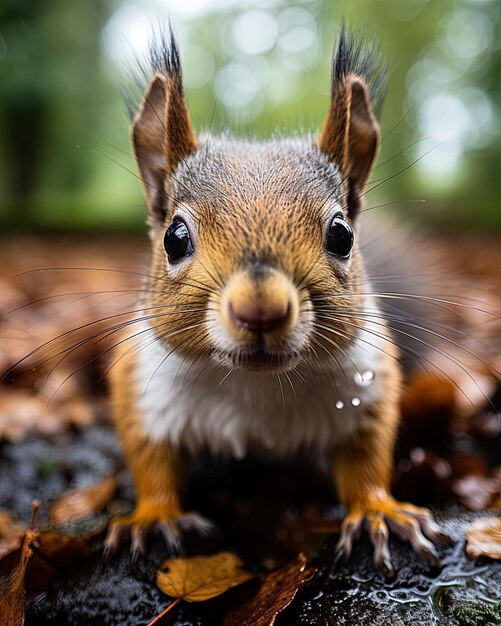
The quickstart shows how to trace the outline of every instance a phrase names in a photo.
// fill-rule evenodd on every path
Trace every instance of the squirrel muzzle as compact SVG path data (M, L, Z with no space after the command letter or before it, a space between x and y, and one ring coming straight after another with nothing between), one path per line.
M220 315L224 326L232 338L241 345L249 345L256 341L256 336L264 336L272 342L285 338L296 325L298 320L299 302L297 290L287 276L278 270L256 265L235 273L228 283L222 294Z

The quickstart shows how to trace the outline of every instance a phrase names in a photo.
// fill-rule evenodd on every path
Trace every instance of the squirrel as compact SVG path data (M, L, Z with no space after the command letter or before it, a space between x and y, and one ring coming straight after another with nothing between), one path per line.
M180 488L187 459L203 450L240 459L255 450L286 458L301 452L328 458L340 502L346 507L336 554L347 558L364 525L368 528L377 569L393 570L388 543L390 529L432 563L438 559L434 543L442 536L429 510L393 499L390 489L393 451L398 424L402 374L394 341L368 280L358 241L358 219L368 178L379 148L380 132L377 118L381 105L386 74L375 47L348 33L343 25L333 57L331 102L319 137L237 140L224 136L195 137L184 96L179 50L171 29L152 44L150 78L130 132L147 202L152 251L147 285L129 337L121 342L110 378L114 421L135 485L137 502L131 515L111 521L104 548L111 552L130 538L132 552L141 553L151 528L159 526L171 548L176 548L183 528L205 532L209 525L199 514L182 510Z

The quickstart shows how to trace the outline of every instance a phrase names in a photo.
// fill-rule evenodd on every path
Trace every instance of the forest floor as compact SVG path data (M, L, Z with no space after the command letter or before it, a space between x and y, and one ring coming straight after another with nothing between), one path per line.
M430 346L406 378L393 481L394 494L399 498L433 508L453 543L438 546L442 567L431 568L396 538L390 541L397 575L389 580L373 571L369 541L363 536L348 564L334 564L333 551L342 511L332 505L335 495L325 472L302 459L290 464L259 460L225 463L202 458L194 465L186 501L218 524L211 537L186 536L185 554L211 554L236 567L217 595L189 596L190 568L178 574L183 593L164 592L156 574L169 554L160 539L153 540L145 559L134 563L125 549L111 563L102 559L102 541L109 518L132 509L133 487L110 423L105 376L113 364L112 347L120 339L113 328L133 310L147 270L147 242L128 236L22 236L0 239L0 396L0 577L0 622L12 625L65 624L146 625L172 603L172 610L158 623L209 626L289 626L311 624L437 624L449 626L496 625L501 624L501 408L501 247L496 239L444 238L433 241L434 266L447 265L447 273L432 275L429 300L439 312L426 336ZM206 568L211 579L211 560L206 567L197 562L197 575ZM30 522L34 500L39 502L34 522ZM210 588L210 579L198 584ZM174 606L172 598L185 598ZM422 317L412 321L422 326Z

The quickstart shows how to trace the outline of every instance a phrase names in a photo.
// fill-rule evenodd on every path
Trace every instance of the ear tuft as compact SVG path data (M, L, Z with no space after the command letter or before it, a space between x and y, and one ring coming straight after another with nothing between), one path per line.
M179 49L171 25L169 24L168 34L164 31L160 31L151 41L149 48L150 65L154 72L162 74L182 84L182 73Z
M333 59L331 104L318 143L321 150L328 155L338 167L347 185L348 210L353 217L358 211L362 192L376 155L379 141L379 127L376 116L380 113L384 98L386 69L382 63L374 41L365 42L362 37L348 34L343 24Z
M166 164L168 173L173 174L180 162L197 149L197 142L192 127L190 118L185 99L182 78L182 73L179 50L171 25L169 25L168 36L164 31L150 44L150 63L155 74L160 74L165 77L167 86L167 108L165 121L166 143Z
M141 92L141 104L138 112L134 114L132 126L132 138L139 168L145 189L150 215L150 223L153 228L161 227L164 223L168 208L169 191L172 187L173 176L179 164L197 149L197 143L192 127L184 95L179 50L171 27L166 31L157 32L150 45L148 61L136 60L130 72L132 88L128 88L125 93L129 108L134 107L134 111L138 111L138 105L133 103L137 92Z
M345 83L348 77L356 76L367 86L373 111L378 118L383 106L386 87L387 67L383 61L375 39L367 41L362 33L348 33L343 22L332 64L332 95L336 91L337 87Z

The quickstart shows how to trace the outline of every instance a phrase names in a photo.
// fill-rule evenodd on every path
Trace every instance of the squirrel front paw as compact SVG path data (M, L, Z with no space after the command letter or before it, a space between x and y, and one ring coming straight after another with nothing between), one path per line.
M107 558L112 557L122 545L130 540L130 549L133 559L137 559L144 554L149 537L155 532L160 532L170 552L178 554L181 550L181 544L182 532L195 532L201 535L208 535L214 531L214 524L196 512L185 512L171 505L160 505L156 503L152 505L142 503L129 515L111 521L104 543L104 553Z
M389 495L382 498L369 498L363 501L357 502L350 507L348 513L342 523L340 537L336 547L336 558L348 559L352 551L353 541L360 535L365 521L367 526L371 542L374 548L374 563L376 568L391 576L394 572L388 545L389 530L396 534L402 540L410 543L415 551L436 567L440 566L438 554L432 542L439 540L448 540L434 520L432 514L428 509L397 501Z

